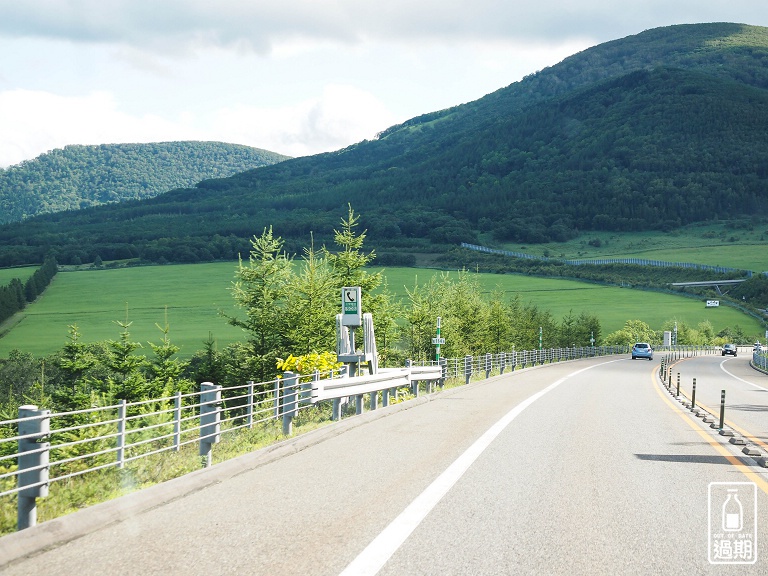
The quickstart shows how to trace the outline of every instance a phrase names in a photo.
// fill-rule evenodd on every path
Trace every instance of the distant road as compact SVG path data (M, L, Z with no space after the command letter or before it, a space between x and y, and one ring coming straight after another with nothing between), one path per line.
M759 525L757 565L742 567L741 574L768 574L768 474L687 414L654 381L659 361L634 361L624 357L588 359L525 370L440 394L409 409L397 411L337 434L332 426L321 432L327 439L301 451L244 472L228 480L191 493L5 568L3 575L218 574L320 575L359 574L541 574L545 575L724 574L724 567L708 563L708 487L710 482L756 482ZM685 361L679 366L709 374L718 372L722 358L714 356ZM752 372L751 377L768 385L768 377ZM764 398L749 404L768 411Z

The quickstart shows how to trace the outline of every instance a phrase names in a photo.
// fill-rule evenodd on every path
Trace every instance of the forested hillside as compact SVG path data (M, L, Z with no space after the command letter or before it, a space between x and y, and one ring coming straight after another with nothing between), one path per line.
M38 218L0 228L0 265L38 262L51 251L60 262L136 257L154 261L190 261L232 257L247 250L247 239L268 226L285 239L287 250L301 250L312 232L317 243L330 242L334 225L351 202L379 253L394 255L417 251L440 251L462 242L488 241L530 243L564 240L591 230L671 230L690 223L727 218L762 222L768 214L768 29L734 24L702 24L660 28L591 48L477 101L419 117L384 131L379 137L336 152L290 160L221 179L213 179L148 200Z
M33 159L0 171L0 223L17 221L39 214L79 209L92 206L129 200L151 198L173 189L191 186L205 179L230 176L246 170L276 163L288 158L275 153L250 147L216 142L169 142L142 144L113 144L94 146L73 145L51 151Z

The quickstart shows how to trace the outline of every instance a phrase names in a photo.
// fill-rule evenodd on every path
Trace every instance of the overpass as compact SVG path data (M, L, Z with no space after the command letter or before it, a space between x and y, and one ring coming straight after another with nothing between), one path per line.
M734 279L732 280L723 280L703 281L685 282L671 283L671 286L678 287L715 287L719 295L723 295L720 286L734 286L747 280L745 279Z

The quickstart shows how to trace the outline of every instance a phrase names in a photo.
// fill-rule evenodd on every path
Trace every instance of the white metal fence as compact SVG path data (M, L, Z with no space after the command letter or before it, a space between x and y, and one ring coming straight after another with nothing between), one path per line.
M36 523L36 498L47 496L50 485L100 470L124 468L129 463L163 453L178 452L186 445L198 444L201 467L212 463L212 448L224 435L264 423L282 420L282 434L292 434L293 420L303 411L320 406L329 406L328 419L341 419L345 409L360 414L364 408L364 395L369 395L369 409L388 405L403 389L417 397L422 387L429 393L449 377L469 382L472 377L488 378L492 374L543 364L587 357L630 353L626 346L531 350L444 359L418 366L409 361L405 368L381 369L377 374L351 377L343 371L302 375L287 372L280 378L266 382L251 382L227 388L206 382L199 391L131 403L123 401L115 405L57 413L30 405L19 408L19 418L0 422L0 498L18 497L18 530ZM672 354L685 354L680 346Z
M756 368L764 372L768 372L768 354L765 352L753 350L752 362Z

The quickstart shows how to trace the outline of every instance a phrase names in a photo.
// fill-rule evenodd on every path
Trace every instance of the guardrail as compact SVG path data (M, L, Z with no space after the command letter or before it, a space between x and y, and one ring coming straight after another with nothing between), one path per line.
M752 365L757 369L764 372L768 373L768 356L765 352L753 350L752 359Z
M574 266L616 264L627 264L643 266L684 268L709 271L722 274L735 273L745 274L749 278L753 277L753 272L748 270L686 262L672 262L649 259L635 258L602 258L580 259L564 259L541 256L524 253L486 247L462 242L460 247L484 253L501 255L523 259L536 260L548 262L559 262Z
M294 420L303 412L331 404L330 418L338 421L354 401L354 414L361 414L365 408L364 396L369 395L369 408L373 410L395 401L402 389L417 397L423 384L428 393L451 377L469 382L473 376L486 377L525 367L580 358L629 353L628 346L580 347L512 352L444 359L439 362L408 363L405 368L381 369L374 375L348 377L345 370L304 375L287 372L275 380L257 383L250 381L242 385L225 388L210 382L202 383L200 391L131 403L123 401L115 405L68 412L54 413L31 405L20 407L18 419L0 421L0 498L18 497L18 530L36 524L36 499L47 496L50 485L101 470L121 470L140 460L180 451L186 446L197 444L201 467L212 465L212 448L225 435L261 424L282 422L282 434L292 435Z

